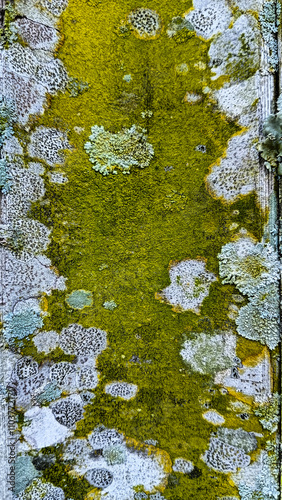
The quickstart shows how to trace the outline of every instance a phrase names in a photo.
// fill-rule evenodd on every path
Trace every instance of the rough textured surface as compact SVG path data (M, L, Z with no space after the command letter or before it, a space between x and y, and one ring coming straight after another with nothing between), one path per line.
M279 321L279 250L277 244L277 202L272 177L280 172L281 98L274 102L275 75L278 59L277 35L279 6L276 0L189 0L184 5L171 0L149 2L76 0L17 0L6 3L0 39L0 200L1 310L2 332L0 347L0 500L12 500L14 464L16 468L15 500L188 500L248 500L278 498L277 469Z

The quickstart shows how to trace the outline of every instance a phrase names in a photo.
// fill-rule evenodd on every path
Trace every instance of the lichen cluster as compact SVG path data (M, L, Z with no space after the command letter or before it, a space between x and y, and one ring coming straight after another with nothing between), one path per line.
M85 145L85 149L88 154L94 170L105 175L112 173L116 174L117 170L121 170L124 174L130 173L131 168L136 166L142 169L149 166L151 160L154 154L153 146L147 142L146 131L134 125L130 128L116 133L112 133L105 130L103 126L94 125L91 129L91 134L88 141Z
M279 174L279 166L282 160L282 143L281 139L282 131L282 96L278 97L277 105L278 111L275 115L271 113L264 122L263 127L264 138L258 145L258 149L260 152L262 157L265 161L264 163L267 169L277 168Z
M191 310L198 314L203 301L208 295L210 286L212 282L216 281L216 276L212 273L206 270L206 266L205 262L200 260L188 260L177 263L172 263L169 270L169 273L171 284L160 293L156 295L156 297L169 303L177 310Z
M253 0L251 11L244 0L225 2L195 0L192 9L179 17L179 5L167 1L141 8L132 2L99 3L94 0L61 0L17 0L20 15L16 21L18 41L5 50L5 94L16 101L19 117L13 142L5 142L11 184L8 198L8 223L2 231L6 287L3 300L5 315L24 316L30 310L44 322L44 331L33 330L30 335L12 341L25 355L15 366L9 383L16 391L15 405L21 433L19 463L26 464L27 484L20 484L20 500L54 499L83 500L97 497L119 500L207 498L210 494L222 499L237 498L237 490L224 473L252 470L257 443L252 431L259 433L266 417L251 412L251 381L256 377L256 408L262 413L271 391L269 357L254 358L262 347L232 333L235 312L243 322L245 308L252 308L255 336L261 328L253 311L258 311L265 331L271 330L277 314L277 275L270 246L251 242L241 270L240 253L229 252L236 265L229 261L232 280L224 285L217 280L217 253L224 250L233 230L243 225L261 240L262 217L251 191L258 190L257 120L258 38L257 3ZM242 288L248 286L249 305L244 297L234 305L233 283ZM224 206L205 191L203 179L213 164L208 183L214 196L228 202ZM261 486L251 487L248 499L259 498ZM154 300L154 293L162 288L159 298L174 307L166 306ZM58 47L59 29L63 29L66 43ZM235 397L248 402L231 410ZM262 278L268 293L256 294ZM242 494L247 475L236 482ZM119 170L132 176L109 176ZM245 359L249 350L253 356L252 366ZM109 177L105 178L92 172L89 158L95 171ZM67 8L59 25L57 17ZM84 147L93 122L92 135ZM55 46L63 63L54 54ZM275 428L275 417L268 425Z
M280 23L281 5L278 0L268 0L263 3L261 12L259 14L259 20L261 28L262 35L266 44L267 44L269 51L269 55L268 57L270 69L273 71L277 71L279 62L278 49L277 33L278 33Z
M236 321L239 334L249 339L260 341L263 344L267 344L272 350L276 347L280 340L279 315L279 295L278 291L280 271L280 265L277 254L274 249L270 244L256 243L249 237L241 237L234 242L226 244L222 249L218 257L220 262L219 269L220 275L223 279L223 283L231 283L236 285L240 292L248 296L250 302L241 308Z

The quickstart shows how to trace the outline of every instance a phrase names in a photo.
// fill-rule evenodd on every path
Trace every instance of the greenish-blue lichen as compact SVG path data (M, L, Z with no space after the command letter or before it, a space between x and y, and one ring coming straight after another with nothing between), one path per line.
M44 404L43 405L60 398L62 393L60 389L58 388L56 384L52 383L49 383L41 394L37 396L37 400L40 404Z
M26 488L32 481L34 479L40 475L40 474L36 469L33 464L30 456L26 455L16 457L15 466L15 493L18 494Z
M91 306L93 302L92 295L91 291L87 291L82 289L80 290L76 290L71 293L71 294L67 295L66 300L67 304L74 309L82 309L87 306Z
M27 310L17 313L8 313L4 318L4 338L8 343L12 343L16 340L20 340L28 336L33 334L36 330L42 327L43 321L39 313L33 310Z
M144 168L148 166L154 154L153 146L147 142L146 131L138 126L134 125L130 128L124 128L121 132L113 133L105 130L103 126L94 125L91 129L91 134L84 147L88 154L94 170L105 175L112 173L117 174L117 169L121 170L124 174L129 173L132 167Z

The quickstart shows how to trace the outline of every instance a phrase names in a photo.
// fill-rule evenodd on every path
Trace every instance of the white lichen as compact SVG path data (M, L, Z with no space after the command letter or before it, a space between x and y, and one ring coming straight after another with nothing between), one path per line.
M230 367L234 365L234 359L236 355L236 336L229 332L219 332L216 334L209 334L203 333L199 334L195 334L195 338L184 342L183 347L180 353L185 362L189 364L193 370L203 374L214 373L225 368Z
M212 273L206 270L206 263L202 260L185 260L178 263L171 264L169 271L169 275L171 284L159 293L156 297L174 306L175 310L180 311L190 310L199 315L201 305L209 293L209 289L212 282L216 281L216 276Z
M226 0L220 0L216 1L212 0L194 0L193 2L194 8L189 11L185 16L185 19L191 23L197 35L206 40L209 40L213 36L227 29L231 20L231 11Z

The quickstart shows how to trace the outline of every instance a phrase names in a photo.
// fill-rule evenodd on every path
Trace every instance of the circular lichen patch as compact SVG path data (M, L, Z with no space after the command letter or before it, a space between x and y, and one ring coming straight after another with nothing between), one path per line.
M74 309L83 309L84 307L91 306L93 303L92 292L81 289L80 290L76 290L71 293L71 294L67 295L66 300L67 304Z

